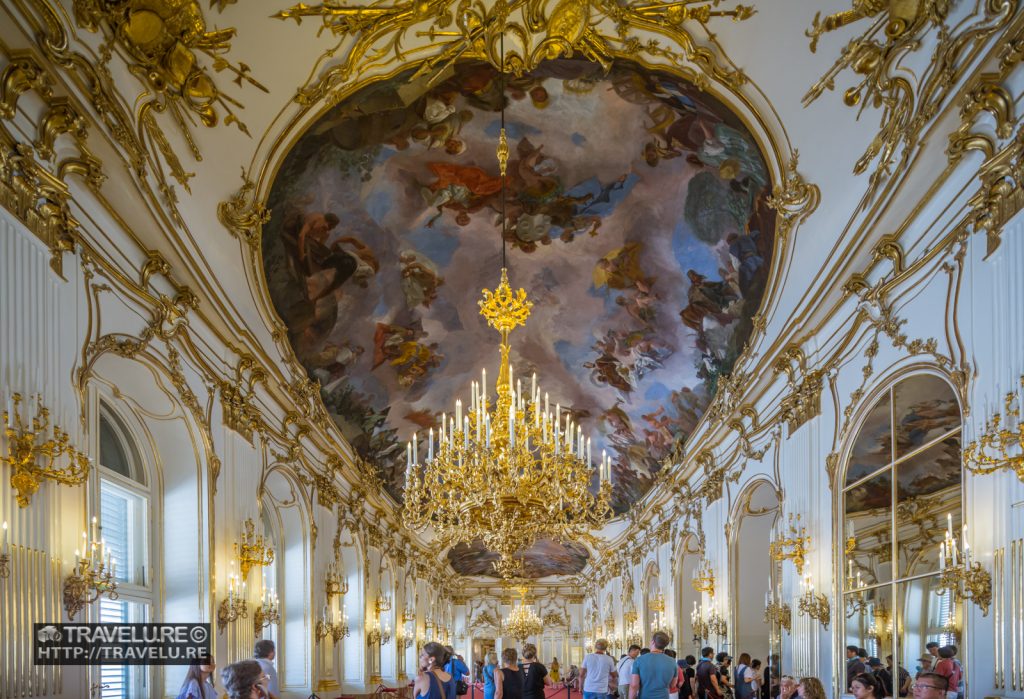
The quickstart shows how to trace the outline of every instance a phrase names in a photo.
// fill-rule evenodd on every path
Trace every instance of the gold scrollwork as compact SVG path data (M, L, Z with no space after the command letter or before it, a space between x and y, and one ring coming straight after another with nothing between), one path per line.
M233 124L246 135L250 133L235 111L243 105L220 90L212 74L228 71L237 87L247 83L265 92L266 88L250 76L250 67L243 62L232 63L224 57L235 34L235 28L209 31L197 0L77 0L74 4L75 19L80 26L92 32L102 31L104 40L100 51L104 65L115 54L114 47L120 48L129 70L144 86L136 125L159 153L175 178L186 190L193 173L186 172L157 121L156 114L169 113L180 130L197 161L202 158L190 128L194 116L206 127L214 127L223 118L223 124ZM200 62L200 55L205 55L212 63L208 68Z
M230 199L219 203L217 209L218 219L233 235L246 243L255 251L260 250L260 245L262 226L270 220L271 211L256 199L256 185L247 178L243 169L242 175L243 185Z
M815 53L819 38L824 34L865 19L873 20L863 32L848 43L834 63L803 97L805 107L835 88L835 78L848 69L859 76L860 82L844 91L844 104L862 111L868 106L881 110L879 131L856 163L853 172L860 175L872 167L866 199L870 200L877 190L920 143L922 133L953 85L951 78L973 55L973 50L1007 24L1016 12L1018 0L985 0L981 17L973 18L958 30L951 30L945 23L952 4L950 0L853 0L851 9L823 17L818 12L806 34L811 40L810 50ZM926 44L935 44L929 65L919 78L902 61ZM924 37L933 31L937 34L935 42L925 42Z
M986 258L992 255L1000 245L1003 227L1024 205L1024 162L1021 157L1024 152L1024 129L1019 129L1013 140L1004 148L983 163L978 173L979 189L967 202L971 210L965 223L974 232L984 232L986 239Z
M281 20L315 17L321 20L320 32L328 31L344 40L350 36L356 39L339 64L325 73L316 84L300 89L295 98L300 104L312 105L357 74L405 60L416 53L429 52L433 55L422 63L412 79L441 74L456 61L468 58L485 60L504 72L520 75L550 58L579 56L608 67L617 53L633 57L643 54L663 56L682 66L688 63L696 67L692 77L697 84L705 84L708 76L734 87L747 80L740 70L724 67L709 49L698 45L685 23L704 25L716 18L747 19L755 13L752 7L737 4L731 9L717 9L721 0L679 0L665 3L623 4L605 0L507 0L489 5L452 0L408 0L387 5L353 6L333 2L311 5L300 3L272 15ZM408 48L403 43L409 35L429 39L427 46ZM679 49L678 53L649 35L659 35Z

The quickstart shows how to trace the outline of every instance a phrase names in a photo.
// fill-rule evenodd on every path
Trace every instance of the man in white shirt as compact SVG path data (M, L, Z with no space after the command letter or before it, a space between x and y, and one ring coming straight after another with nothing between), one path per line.
M260 665L266 678L266 683L264 687L267 691L271 699L279 699L278 677L274 666L273 661L276 656L276 650L274 642L269 639L261 639L256 642L254 648L254 658Z
M618 676L613 659L607 655L607 640L600 639L595 642L595 652L585 656L580 671L580 683L583 689L583 699L608 699L609 686L614 684Z
M631 680L633 663L640 653L641 649L640 646L634 644L629 646L626 656L619 660L616 670L619 679L618 689L619 699L628 699L629 693L629 683Z

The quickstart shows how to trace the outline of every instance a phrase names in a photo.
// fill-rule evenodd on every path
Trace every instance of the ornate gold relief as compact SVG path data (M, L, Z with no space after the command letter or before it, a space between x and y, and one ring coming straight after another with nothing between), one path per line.
M228 200L218 204L217 211L218 219L234 236L239 238L249 245L254 251L258 251L260 246L262 226L269 221L271 213L263 204L256 199L256 185L247 178L243 168L242 175L243 184L240 190Z
M266 88L250 76L250 67L243 62L233 63L224 58L236 31L232 28L209 31L197 0L75 0L74 13L78 25L90 31L103 33L100 70L108 72L107 64L118 48L129 69L145 87L137 100L141 105L137 112L136 123L140 135L154 154L158 153L177 181L187 190L192 173L186 172L158 122L157 115L166 112L171 116L186 140L196 161L202 157L192 135L191 126L195 117L206 127L214 127L223 118L224 124L233 124L248 136L248 130L235 111L242 104L223 92L215 81L213 73L229 72L238 87L248 83L265 92ZM200 55L212 61L209 68L201 63Z
M806 357L799 347L793 346L784 351L774 365L775 374L785 373L790 391L780 402L780 419L787 421L790 435L809 420L819 415L821 408L821 395L825 371L821 369L811 371L807 369Z
M9 56L10 62L0 75L0 119L11 119L15 114L18 100L23 93L30 91L35 91L46 100L52 93L52 79L41 67L33 54L27 51L12 51Z
M417 54L430 53L411 79L438 75L458 60L469 58L486 60L499 69L518 75L532 69L545 59L576 56L608 66L616 55L634 57L645 55L665 57L685 69L688 63L696 68L687 77L702 86L709 77L735 87L747 80L739 70L723 66L710 49L698 45L687 24L704 25L717 17L741 21L753 16L754 8L738 4L729 9L718 9L721 0L680 0L664 3L624 4L606 0L514 0L491 5L452 0L408 0L391 4L345 5L334 2L312 5L299 3L272 16L282 20L315 17L321 21L320 31L355 40L338 65L326 72L316 84L298 91L295 100L305 105L316 103L353 76L408 60ZM405 48L404 41L411 36L430 40L425 46ZM337 46L329 53L337 58Z
M63 279L63 254L74 250L76 234L79 228L79 222L71 216L69 206L70 195L67 185L38 163L30 146L11 140L4 129L0 129L0 204L17 218L50 249L50 268Z
M239 434L251 444L254 432L262 430L265 426L261 412L251 402L254 388L257 384L265 382L267 377L266 371L259 366L253 356L246 354L241 357L237 366L233 380L223 380L218 382L222 405L223 419L225 426Z
M880 129L853 169L854 174L862 174L872 167L867 194L868 200L919 144L924 129L934 116L955 81L953 77L973 56L974 50L1011 20L1017 9L1017 0L986 0L978 3L979 13L951 30L945 23L952 4L949 0L852 0L851 9L824 17L817 13L807 34L812 52L816 51L818 41L823 34L866 19L872 20L865 30L846 45L833 65L803 97L805 107L835 87L835 78L850 69L861 81L844 92L844 104L858 108L858 116L868 106L881 110ZM930 61L925 71L915 71L903 62L926 44L935 46ZM933 32L935 41L925 41L925 36Z
M793 150L783 183L774 186L772 194L766 200L768 205L779 214L776 233L784 241L792 229L808 217L816 210L820 201L820 189L815 185L806 183L798 171L799 151ZM763 320L758 315L762 331L764 327Z
M982 165L978 173L980 188L968 202L971 211L965 224L975 232L984 232L986 239L986 257L992 255L1000 245L1002 230L1006 222L1024 207L1024 163L1021 158L1024 151L1024 129L1019 129L1013 141Z

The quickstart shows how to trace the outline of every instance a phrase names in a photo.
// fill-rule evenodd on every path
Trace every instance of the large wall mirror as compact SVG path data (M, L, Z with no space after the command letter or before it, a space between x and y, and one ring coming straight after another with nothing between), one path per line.
M850 453L842 493L844 569L844 645L856 645L889 667L896 683L892 696L907 696L899 680L901 667L911 678L925 663L921 661L929 641L960 646L961 607L951 593L939 590L940 548L947 532L960 533L962 521L961 415L954 391L944 379L927 373L904 378L886 390L866 415Z

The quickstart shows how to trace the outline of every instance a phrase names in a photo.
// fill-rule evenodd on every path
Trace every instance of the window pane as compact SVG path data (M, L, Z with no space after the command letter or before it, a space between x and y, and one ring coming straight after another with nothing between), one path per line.
M99 682L103 685L99 696L103 699L142 699L146 694L146 668L142 666L101 666ZM119 600L113 601L102 597L99 602L99 623L144 623L148 621L148 608L146 604Z
M128 478L134 477L130 461L115 427L106 416L100 415L100 461L101 465Z
M939 438L960 426L961 417L958 402L949 385L938 377L927 375L918 375L899 383L894 390L894 412L897 422L896 454L898 458Z
M948 526L959 543L961 527L961 468L960 437L958 433L895 465L897 477L896 537L898 554L899 576L904 577L939 571L940 547Z
M146 528L145 499L106 480L101 479L101 502L100 521L103 538L112 561L116 566L116 575L118 580L139 584L143 584L142 572L146 563L145 554Z
M892 441L889 396L888 391L876 404L867 417L852 451L845 482L848 486L892 462Z
M845 540L853 544L853 551L849 553L844 567L848 576L859 577L863 585L871 585L892 580L891 549L892 476L891 470L887 470L848 490L845 495Z
M958 635L960 626L959 609L954 603L949 592L939 594L938 586L939 576L933 576L905 582L897 586L897 595L900 602L901 623L900 654L900 664L914 675L929 663L919 660L928 654L926 650L927 643L934 641L942 645L959 644ZM934 668L933 660L929 670Z
M893 626L891 594L891 585L879 587L845 594L845 606L844 647L853 645L866 650L868 656L881 658L892 653L893 641L892 634ZM852 677L846 677L847 686Z

